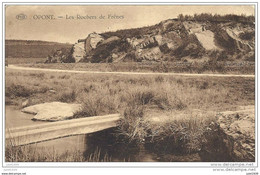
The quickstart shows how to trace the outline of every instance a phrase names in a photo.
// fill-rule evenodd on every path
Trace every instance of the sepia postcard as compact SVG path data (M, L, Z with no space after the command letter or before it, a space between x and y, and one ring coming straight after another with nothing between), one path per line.
M2 174L16 174L10 168L19 169L18 175L25 175L27 170L18 168L35 167L45 168L74 167L135 167L210 168L207 174L230 173L258 174L257 149L257 103L256 99L257 45L257 2L239 3L92 3L20 3L2 2L3 19L2 58L2 70L3 74L2 85L3 90L2 103L2 167L7 168Z

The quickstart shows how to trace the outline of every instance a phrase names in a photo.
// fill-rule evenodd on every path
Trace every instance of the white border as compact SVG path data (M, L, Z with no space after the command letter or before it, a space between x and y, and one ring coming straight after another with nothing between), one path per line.
M56 167L71 168L83 168L90 167L94 168L98 167L107 168L115 167L119 168L126 167L151 167L156 168L154 167L182 168L226 168L226 166L223 166L226 163L220 162L184 162L155 162L151 163L145 162L123 162L125 163L107 162L102 163L100 162L96 163L88 162L71 162L67 163L63 162L62 163L50 162L41 162L19 163L10 163L2 162L2 158L1 162L4 168L40 168L52 168ZM102 3L102 5L249 5L255 5L256 29L256 36L258 35L258 3L254 1L243 2L241 1L231 1L226 3L225 1L213 2L207 2L203 1L197 2L185 2L185 3L178 1L174 3L168 2L163 3L159 2L149 1L151 3L134 1L125 3L115 2L112 3L107 1L97 1ZM36 3L31 1L29 2L21 2L9 1L6 3L1 4L4 5L101 5L96 2L83 3L85 2L74 3L64 2L66 3L58 2L53 3L50 1ZM2 51L3 59L1 63L2 69L3 67L1 74L3 78L2 95L3 100L1 105L3 113L2 115L5 113L4 104L4 85L5 79L3 75L5 71L4 64L4 49L5 43L4 38L5 34L4 27L6 26L2 25L2 39L3 49ZM258 91L257 93L258 85L258 69L256 69L256 85L255 102L256 114L258 114L258 108L257 110L258 102ZM257 127L255 128L256 138L256 162L254 163L254 167L258 167L258 131ZM4 25L5 19L4 17L5 11L4 6L2 9L2 21ZM256 48L258 48L258 38L256 37L256 44ZM256 58L258 57L258 49L255 49L256 53ZM222 166L212 166L212 164L218 164L222 165ZM1 131L2 135L4 132L4 126ZM256 119L256 127L258 123L257 116ZM260 63L256 60L256 66ZM237 162L238 166L241 163ZM245 164L247 162L240 162ZM3 154L3 152L2 147L1 150ZM244 165L243 168L247 168ZM4 142L3 136L3 146ZM236 168L241 168L240 166ZM3 117L4 122L4 116ZM4 156L4 154L1 155Z

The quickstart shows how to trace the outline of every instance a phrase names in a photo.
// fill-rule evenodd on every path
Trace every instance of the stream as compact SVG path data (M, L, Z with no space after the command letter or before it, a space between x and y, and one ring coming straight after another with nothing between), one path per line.
M176 152L168 152L162 153L160 146L155 150L151 144L131 143L126 142L125 140L118 136L117 127L108 129L90 134L85 134L61 138L42 142L29 145L34 147L41 148L55 152L57 154L61 154L65 152L72 152L76 150L85 155L89 155L93 153L97 150L100 152L100 156L103 157L106 155L114 162L122 162L126 161L137 162L163 162L167 161L176 162L194 162L211 161L215 161L210 159L209 155L203 156L203 154L197 153L193 153L185 154ZM6 106L6 113L5 118L6 128L10 128L15 127L33 125L38 125L46 122L39 121L35 121L31 120L32 116L33 115L24 113L17 109L13 106Z

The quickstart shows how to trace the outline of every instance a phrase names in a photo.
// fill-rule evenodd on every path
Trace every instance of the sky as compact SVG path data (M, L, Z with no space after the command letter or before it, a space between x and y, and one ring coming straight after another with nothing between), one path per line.
M127 29L153 25L167 19L176 18L179 14L190 15L202 13L208 13L224 15L225 14L237 14L254 15L254 6L250 5L217 6L187 5L182 5L140 6L124 6L120 5L110 6L105 5L93 6L53 6L35 6L7 5L5 9L5 33L6 39L40 40L47 41L52 41L66 43L76 43L78 39L82 39L87 37L89 33L95 32L100 33L108 31L115 31L119 29ZM21 15L19 14L26 15L26 19L17 19L17 15Z

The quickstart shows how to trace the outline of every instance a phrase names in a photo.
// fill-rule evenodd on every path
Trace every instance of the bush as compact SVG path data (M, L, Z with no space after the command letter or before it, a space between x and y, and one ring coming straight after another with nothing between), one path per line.
M127 62L130 61L138 62L142 61L140 60L136 57L136 55L134 51L127 53L125 57L124 56L123 61Z
M124 111L123 115L123 119L120 120L119 125L119 130L122 136L123 135L127 137L127 138L130 142L133 141L142 142L144 138L148 135L146 135L147 123L143 121L144 111L145 110L144 106L132 103L133 104L129 104Z
M208 55L209 55L210 58L215 59L218 61L223 61L228 59L228 52L224 51L214 50L213 51L209 51Z
M182 21L189 20L203 21L218 22L229 22L231 21L245 23L253 23L255 21L255 17L253 15L249 16L241 15L230 14L224 15L220 15L216 14L214 15L207 13L202 13L200 14L188 15L179 14L178 19Z
M69 103L74 102L76 99L76 93L73 89L72 91L69 91L65 92L58 96L58 100L62 102Z
M255 37L255 33L253 30L252 32L248 32L242 33L239 34L239 38L243 39L244 40L251 40Z
M74 114L74 118L89 117L91 116L104 115L115 113L117 112L118 107L116 101L116 97L115 95L111 95L103 96L98 94L101 92L93 92L93 93L85 95L83 98L83 109Z
M10 98L19 97L28 97L34 93L34 90L32 89L27 88L21 85L16 85L12 84L11 86L7 87L5 93L6 97L12 97Z

